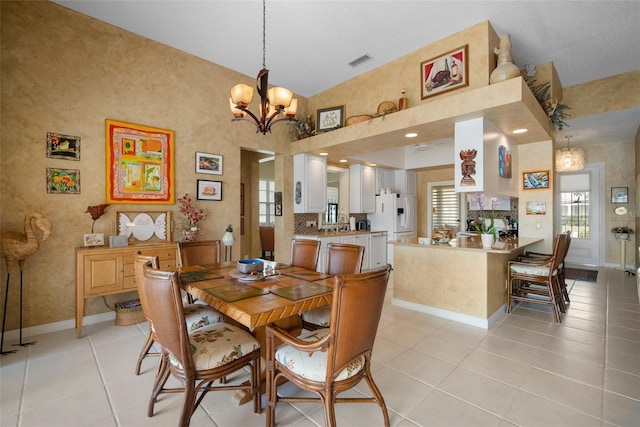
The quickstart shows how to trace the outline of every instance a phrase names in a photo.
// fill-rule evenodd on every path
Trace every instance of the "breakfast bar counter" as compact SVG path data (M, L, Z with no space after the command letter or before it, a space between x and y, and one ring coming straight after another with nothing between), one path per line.
M458 237L456 247L449 244L419 244L417 239L397 240L389 243L394 244L393 257L393 305L399 306L480 327L487 328L503 314L507 299L507 263L523 254L526 248L544 240L540 238L529 238L525 237L502 239L494 243L492 249L483 249L479 236Z

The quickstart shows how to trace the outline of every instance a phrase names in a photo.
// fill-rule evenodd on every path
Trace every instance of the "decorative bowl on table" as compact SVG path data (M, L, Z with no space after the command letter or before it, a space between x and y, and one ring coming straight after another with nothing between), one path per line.
M452 234L450 230L444 227L439 227L441 228L434 229L432 232L432 239L435 244L445 244L450 242L452 238Z
M258 259L248 259L246 260L241 260L237 262L237 270L239 273L250 274L253 272L258 272L262 273L264 268L264 264L262 260Z

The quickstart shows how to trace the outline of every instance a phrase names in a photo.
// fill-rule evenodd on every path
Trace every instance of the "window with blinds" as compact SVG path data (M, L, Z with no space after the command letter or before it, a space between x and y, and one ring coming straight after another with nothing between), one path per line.
M445 186L434 186L432 189L432 224L434 228L443 225L460 227L460 194L455 192L455 185L447 185Z

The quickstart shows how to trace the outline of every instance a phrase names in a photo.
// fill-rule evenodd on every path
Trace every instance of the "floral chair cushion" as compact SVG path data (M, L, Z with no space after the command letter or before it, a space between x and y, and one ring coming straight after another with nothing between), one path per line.
M204 370L216 368L238 359L261 347L257 340L249 333L235 326L224 323L217 323L205 326L189 334L190 345L193 359L196 370ZM182 369L182 365L171 353L168 358L171 364Z
M518 264L511 264L510 267L511 271L515 273L531 275L540 276L549 276L549 266L526 265ZM557 269L553 271L554 277L557 273Z
M330 322L331 306L327 305L328 306L322 306L302 313L301 316L304 321L309 323L323 327L328 327Z
M224 322L224 318L222 314L216 310L206 305L194 303L195 304L190 304L184 305L184 313L188 332L190 333L204 326Z
M317 351L310 354L307 352L297 350L288 345L282 345L276 349L275 356L276 360L288 369L298 375L307 379L319 381L324 381L326 377L327 361L327 352ZM338 374L337 381L346 379L361 371L364 367L365 359L363 355L354 360L344 369ZM312 331L305 331L297 338L307 341L314 341L326 336L329 332L328 328Z

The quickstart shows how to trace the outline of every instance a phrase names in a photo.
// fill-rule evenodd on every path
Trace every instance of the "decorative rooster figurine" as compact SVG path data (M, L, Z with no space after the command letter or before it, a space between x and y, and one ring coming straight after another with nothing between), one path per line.
M3 316L2 337L0 341L0 353L4 354L15 352L2 350L5 333L6 317L8 294L10 279L10 272L16 260L20 268L20 337L19 346L27 346L36 342L22 343L22 273L25 261L27 257L35 253L39 248L39 242L31 223L35 224L35 227L43 232L42 243L50 236L52 229L52 223L40 213L33 213L27 215L24 220L24 234L17 232L7 232L0 234L0 243L2 254L5 256L7 269L7 278Z

